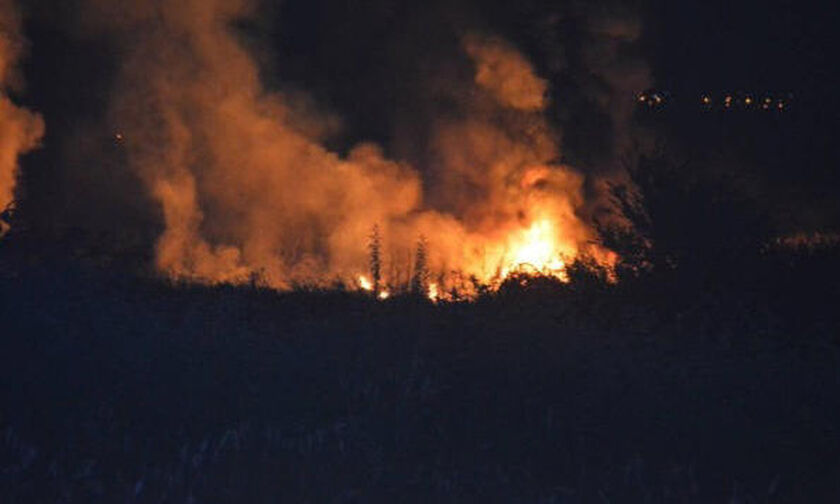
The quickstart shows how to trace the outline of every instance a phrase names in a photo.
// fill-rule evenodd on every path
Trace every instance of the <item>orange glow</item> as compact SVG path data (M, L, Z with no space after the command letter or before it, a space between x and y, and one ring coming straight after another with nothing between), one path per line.
M509 244L510 253L502 270L502 276L505 277L516 270L532 270L540 273L557 277L564 281L568 280L565 270L566 264L562 257L561 246L558 242L555 225L550 219L542 219L535 222L528 228L517 232L511 237Z
M21 43L23 39L22 17L18 11L14 2L0 1L0 213L14 201L15 189L18 177L18 160L20 156L38 147L44 132L45 124L41 117L25 108L16 104L7 92L8 88L14 89L22 49L26 45ZM6 223L0 219L0 237L9 229Z
M428 287L428 291L427 295L430 300L434 302L436 302L439 300L439 296L438 285L435 283L430 283Z
M378 295L378 299L381 300L385 300L389 298L390 297L390 293L386 290L382 290Z
M269 287L285 290L301 284L327 286L337 277L350 287L384 298L408 291L416 262L411 250L422 236L426 245L423 266L436 281L427 292L431 299L467 298L520 269L565 277L566 264L583 253L608 258L607 252L591 244L597 236L591 222L582 217L590 206L583 173L562 164L561 133L549 118L551 86L515 46L496 36L465 34L460 48L472 66L472 76L453 76L453 89L464 90L450 97L455 111L433 119L416 147L429 164L416 166L389 158L382 147L366 142L337 153L329 147L338 119L293 93L274 92L262 85L259 64L228 26L252 15L248 2L210 2L186 0L174 8L137 8L124 13L112 2L96 2L99 18L115 20L114 35L125 39L127 56L111 106L117 129L111 133L118 142L126 135L126 162L150 192L162 218L163 231L157 241L155 263L162 275L206 283L245 283L257 271ZM664 101L664 97L643 94L640 101ZM375 248L370 241L374 226L378 230Z
M363 275L359 275L357 279L359 287L363 290L368 291L372 291L373 289L373 285L371 281L366 277Z

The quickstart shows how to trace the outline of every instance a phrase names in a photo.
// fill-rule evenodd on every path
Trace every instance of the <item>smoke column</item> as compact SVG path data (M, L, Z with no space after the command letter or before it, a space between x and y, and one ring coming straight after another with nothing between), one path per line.
M290 95L268 91L262 86L257 65L231 25L255 15L255 5L245 0L139 0L127 4L90 0L86 16L117 43L124 58L109 121L119 126L129 161L159 205L166 228L157 244L157 267L170 275L202 281L243 281L257 271L273 287L288 288L301 283L323 284L336 278L351 279L367 271L369 235L374 225L381 227L391 283L410 261L411 249L421 235L428 243L430 269L438 273L457 271L486 280L520 262L545 262L560 254L569 258L592 246L593 233L575 214L582 203L582 176L559 164L559 135L544 118L546 85L521 53L501 39L479 34L464 34L462 50L475 68L457 115L439 118L429 148L435 153L437 178L424 196L422 175L407 164L387 158L379 146L363 142L342 156L325 148L319 133L330 130L329 120L308 112Z
M559 141L560 135L545 119L547 82L536 76L531 65L517 50L501 39L474 34L464 36L463 47L475 67L474 88L456 113L438 123L433 141L438 178L442 183L436 189L436 198L472 232L482 237L481 244L482 262L491 266L502 264L503 268L517 262L517 249L523 247L521 232L540 222L549 223L552 249L569 258L575 257L587 245L594 237L588 227L576 216L576 211L583 203L582 191L583 177L570 168L557 162L561 155ZM544 257L538 262L543 263L550 258Z
M14 200L19 156L36 147L43 134L44 124L40 117L14 104L8 95L8 91L20 87L20 78L15 67L23 50L24 44L20 31L21 22L19 12L10 0L0 0L0 211L6 209ZM7 231L7 224L0 220L0 236Z

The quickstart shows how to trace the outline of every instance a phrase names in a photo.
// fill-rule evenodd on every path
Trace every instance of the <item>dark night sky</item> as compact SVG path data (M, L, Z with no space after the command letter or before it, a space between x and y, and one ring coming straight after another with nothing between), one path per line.
M268 9L268 15L242 27L247 39L255 46L270 88L294 86L307 90L321 106L342 116L345 125L344 138L336 141L336 148L365 138L382 142L395 156L413 156L402 132L425 107L416 90L430 67L444 66L457 46L456 32L466 27L501 34L530 55L543 75L550 75L550 48L545 46L538 21L562 5L571 5L567 13L586 2L561 3L535 0L510 2L373 0L288 0ZM837 149L833 140L837 116L836 11L812 4L782 0L736 2L688 0L678 1L651 0L647 2L602 2L607 10L620 3L641 15L645 28L642 49L657 86L671 91L676 98L731 90L782 91L795 93L799 117L794 123L797 131L768 137L768 145L795 139L782 159L805 167L792 175L781 166L765 168L770 192L798 192L792 199L819 201L806 212L820 217L809 220L816 225L836 225L838 208L830 206L837 186ZM57 215L75 215L75 220L94 219L103 211L80 210L79 200L97 198L121 207L143 206L141 194L118 195L106 188L115 178L136 189L129 174L112 168L120 162L118 152L91 164L91 152L107 151L109 126L102 124L117 63L115 51L100 39L79 37L71 22L76 10L74 3L31 3L25 30L32 46L24 68L28 88L18 99L46 117L48 132L43 149L25 160L24 177L28 196L50 222ZM578 28L572 15L562 38L573 45ZM573 113L565 121L581 122ZM690 124L685 134L695 134ZM797 152L806 154L800 163Z
M814 4L784 0L771 0L763 2L740 2L687 0L678 2L663 2L652 9L649 26L652 60L662 81L676 85L695 83L699 87L719 88L728 87L751 88L772 87L792 89L821 88L827 85L833 69L836 18L833 13Z

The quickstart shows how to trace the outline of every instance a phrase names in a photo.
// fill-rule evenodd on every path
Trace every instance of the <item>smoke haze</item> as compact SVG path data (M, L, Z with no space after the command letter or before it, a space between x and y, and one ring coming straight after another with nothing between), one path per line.
M24 45L22 36L20 15L11 0L0 0L0 211L4 210L14 201L18 167L18 157L37 146L43 132L44 126L40 117L21 107L16 106L9 96L8 90L22 87L17 66L18 61L23 51ZM0 235L5 233L7 224L0 220Z
M407 285L418 239L427 242L429 272L449 289L458 277L490 281L521 265L557 272L564 262L586 252L608 263L615 258L596 245L590 210L604 202L596 188L616 172L613 162L625 142L622 133L629 126L632 89L647 82L645 66L626 54L641 30L634 16L602 18L593 9L573 3L536 9L525 17L534 27L525 38L512 37L495 20L503 17L467 3L434 2L423 9L410 2L367 1L344 13L340 4L316 4L301 15L302 3L272 10L257 1L137 0L117 4L103 0L79 0L80 13L71 35L106 49L115 62L115 75L90 75L90 81L109 82L111 99L97 126L79 125L64 146L65 170L88 173L83 189L93 197L67 204L118 210L110 193L123 195L162 223L154 243L156 269L173 277L204 281L246 281L256 274L272 286L285 289L301 283L324 285L338 279L353 282L369 271L369 240L374 225L382 232L385 282ZM600 129L576 124L575 110L606 118L609 127ZM147 202L130 196L137 191L118 176L125 167L141 183ZM105 149L91 147L104 129L109 140ZM278 33L265 19L279 14ZM629 82L620 75L629 66L636 72ZM564 34L570 22L584 33ZM578 153L594 149L599 154L588 159Z

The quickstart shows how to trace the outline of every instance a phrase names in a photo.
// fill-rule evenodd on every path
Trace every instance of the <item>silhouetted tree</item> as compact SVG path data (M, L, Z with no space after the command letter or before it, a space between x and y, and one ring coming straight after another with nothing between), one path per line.
M369 240L370 268L373 284L373 289L374 295L379 295L381 285L381 235L379 225L375 224L373 227Z
M612 186L612 198L618 212L626 219L627 225L599 224L603 244L620 254L625 272L653 269L659 272L679 272L681 276L729 278L754 259L772 235L769 220L758 204L750 199L731 174L715 174L689 162L677 162L661 153L652 156L642 155L634 165L628 167L631 183Z
M411 288L412 293L422 295L426 293L428 280L427 251L427 243L424 237L421 236L417 243L415 257L414 271L412 279Z

